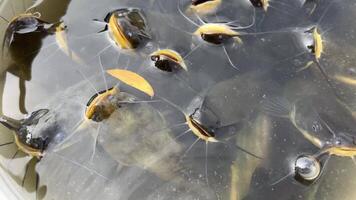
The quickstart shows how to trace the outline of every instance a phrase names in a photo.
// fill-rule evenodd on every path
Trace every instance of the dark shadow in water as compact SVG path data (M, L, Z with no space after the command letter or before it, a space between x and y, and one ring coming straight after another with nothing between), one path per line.
M26 114L28 113L25 106L26 100L26 81L31 81L32 77L32 63L41 48L43 39L54 32L52 30L44 30L25 33L27 34L16 34L15 32L12 42L7 46L5 46L5 51L4 56L8 57L6 61L8 61L5 67L6 71L1 75L0 92L1 97L0 102L1 108L0 112L2 115L3 95L6 80L6 72L8 72L19 78L19 89L20 93L19 100L19 108L22 113ZM20 176L16 175L8 168L7 163L0 163L0 167L19 185L22 185L25 190L30 193L36 192L36 199L43 199L46 193L46 187L44 186L38 188L39 176L36 172L36 164L40 161L34 157L26 163L24 176ZM41 20L51 23L55 23L60 21L61 17L65 15L69 4L71 0L63 0L61 1L45 1L35 8L33 8L28 12L40 12L42 16ZM28 156L28 155L18 150L15 144L13 143L0 148L6 148L5 150L1 149L0 154L5 158L9 159L9 162L15 158L23 158ZM8 137L2 136L2 138L7 138L0 142L3 143L14 141L14 136ZM10 133L10 131L2 131L2 134ZM8 33L3 37L9 37Z
M53 34L53 31L48 29L42 30L36 30L36 31L24 34L20 34L14 33L13 37L13 41L6 47L8 52L7 56L9 56L11 61L7 67L7 71L16 76L19 77L19 88L20 92L19 101L19 108L22 114L26 114L28 113L25 107L26 99L26 81L31 81L32 75L32 63L41 48L42 44L42 40L48 36L48 35ZM70 2L70 0L63 1L45 1L37 7L33 8L28 12L40 12L42 16L41 15L41 20L45 21L49 23L56 23L60 21L61 17L65 15L67 9ZM7 32L5 37L9 37L12 32ZM54 6L56 9L49 9ZM51 12L45 12L49 10L51 10ZM55 10L57 12L52 12Z

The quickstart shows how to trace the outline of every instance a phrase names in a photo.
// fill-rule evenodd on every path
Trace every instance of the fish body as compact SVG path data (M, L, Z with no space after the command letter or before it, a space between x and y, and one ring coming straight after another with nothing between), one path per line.
M197 29L193 34L199 37L200 37L205 41L209 43L216 44L216 45L225 43L226 42L231 39L235 39L238 43L242 43L241 39L239 37L240 34L232 29L228 25L219 23L206 23L208 24L204 24Z
M151 37L148 30L146 20L140 9L132 8L123 8L121 9L115 10L109 13L105 19L105 22L107 22L107 27L112 38L118 46L119 45L123 49L135 49L143 45L148 42Z
M191 5L189 6L188 11L188 12L192 12L197 14L200 15L207 15L215 13L222 3L222 0L193 0Z

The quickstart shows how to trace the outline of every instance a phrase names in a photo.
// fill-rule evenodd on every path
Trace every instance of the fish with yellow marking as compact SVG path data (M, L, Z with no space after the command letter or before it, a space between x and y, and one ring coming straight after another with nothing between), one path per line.
M182 56L177 52L171 49L163 49L153 52L150 56L151 60L152 60L157 68L164 71L171 72L176 69L177 69L177 66L182 68L186 71L188 71L188 69L186 65Z
M246 26L233 26L234 21L229 22L225 23L215 23L211 22L208 23L204 22L197 14L196 16L202 24L197 23L192 20L186 15L183 12L180 7L180 1L177 2L177 8L180 14L188 21L192 24L198 28L190 35L196 36L200 39L208 43L215 45L221 45L222 48L227 58L229 63L233 68L238 69L233 62L230 57L226 49L225 45L230 42L235 42L242 45L242 41L240 38L241 33L236 31L237 30L247 29L252 27L255 23L255 17L254 15L252 23ZM196 48L193 49L196 50ZM246 35L248 34L243 34Z
M43 151L44 151L47 145L46 140L42 138L38 138L33 136L28 130L30 126L35 126L38 122L39 119L46 115L49 111L46 109L41 109L31 113L27 118L21 120L17 120L9 118L5 116L0 116L0 123L4 126L13 131L14 137L14 142L16 145L19 151L21 151L27 155L40 159L43 155Z
M240 33L234 30L229 26L225 24L221 23L206 23L196 29L196 30L193 34L197 36L202 38L205 41L212 44L218 45L227 43L229 40L233 39L238 43L242 43L242 41L239 36L240 36Z
M100 32L108 31L110 35L112 40L114 41L116 45L123 49L135 49L145 45L151 38L149 31L148 32L147 22L141 10L136 8L121 8L108 13L104 20L106 24L106 28Z
M166 99L162 97L159 98L171 105L183 114L185 118L185 123L189 129L185 133L192 132L197 138L195 142L197 142L200 140L204 141L206 144L211 143L225 143L224 139L223 141L216 138L216 132L223 128L230 127L234 127L235 124L228 125L219 127L219 126L215 127L205 126L199 119L203 117L211 119L211 123L215 124L215 126L219 123L216 118L212 115L213 111L207 107L202 113L201 102L201 97L199 96L192 100L192 101L188 107L185 111L177 105ZM255 158L262 159L262 158L247 150L237 145L232 145L237 149ZM208 114L209 116L204 116Z
M188 8L187 10L188 14L190 12L195 13L199 15L207 15L215 13L222 3L222 0L192 0L191 4Z
M313 44L309 46L308 47L314 55L316 60L318 60L320 59L323 52L324 52L323 41L321 35L318 31L318 29L317 27L313 27L310 31L312 34L313 40Z
M31 113L28 117L21 120L17 120L4 116L0 116L0 123L11 131L14 137L14 141L2 144L0 144L0 147L6 146L8 145L15 144L17 148L16 152L12 157L13 160L17 156L19 152L23 152L26 156L33 157L27 163L25 168L25 172L21 182L21 186L24 187L26 178L27 178L28 171L32 171L34 169L29 169L31 165L35 166L39 162L43 156L43 152L47 147L48 143L47 139L42 138L34 136L29 129L36 126L38 122L38 120L44 116L48 113L48 109L41 109ZM11 176L17 177L7 168L3 169ZM38 174L36 177L36 181L38 181Z
M194 113L190 115L186 115L186 121L188 126L194 135L195 135L200 139L207 142L219 142L215 137L214 133L208 131L207 128L206 128L193 118L194 114Z
M238 44L242 44L242 40L240 38L240 33L232 29L228 24L220 23L205 23L197 28L195 32L193 34L202 40L210 44L217 45L221 45L222 49L226 56L230 65L234 68L238 70L238 68L232 61L226 49L225 45L230 42L235 42Z
M327 160L332 155L340 157L349 157L356 163L356 131L353 126L356 122L351 112L341 103L336 99L331 98L323 99L322 93L318 95L311 95L299 98L293 103L291 103L285 99L279 98L267 101L264 110L268 113L274 116L284 117L288 118L304 137L304 138L320 150L314 157L316 160L320 160L323 156L327 155Z
M51 175L55 174L46 160L54 159L65 165L60 165L70 168L69 173L75 173L81 170L93 177L94 182L110 179L102 168L97 169L82 163L83 159L89 162L96 163L97 159L103 162L103 158L99 152L95 152L91 143L95 146L99 143L112 163L126 164L150 171L160 177L171 181L175 174L175 169L180 169L178 161L174 159L181 150L180 145L172 138L169 128L159 131L154 131L161 127L167 127L164 116L146 101L135 101L136 97L128 93L122 92L115 87L95 94L90 98L94 89L88 86L88 82L85 80L61 92L37 106L48 108L39 110L24 119L16 120L1 116L0 123L14 131L16 143L21 151L25 151L28 155L40 157L41 161L37 166L38 172L41 176L44 171L49 170ZM98 87L102 87L103 83L96 81L103 79L100 73L90 79ZM118 80L110 79L104 85L114 85ZM96 136L93 143L92 135ZM102 140L96 139L100 134L100 139L105 138ZM117 108L112 113L112 107ZM81 151L71 151L77 148Z
M197 170L202 170L201 174L205 174L205 179L207 184L209 185L209 177L210 172L208 162L209 153L208 146L209 144L215 147L223 144L231 148L232 152L238 151L243 153L241 154L246 154L249 160L263 159L259 156L234 143L230 141L232 135L236 135L238 125L234 124L223 126L221 126L219 121L214 114L214 110L212 110L208 107L206 107L202 98L200 94L199 96L192 100L188 106L184 108L162 97L159 97L160 99L169 104L180 112L181 112L185 119L183 123L178 125L186 127L186 131L181 133L177 134L176 138L180 138L184 137L188 133L194 136L195 140L191 144L185 151L181 158L185 157L188 152L192 150L199 141L205 145L205 167ZM204 156L204 151L200 153ZM199 151L200 148L194 149ZM217 153L216 151L211 154ZM255 158L256 159L251 159L251 157Z
M270 5L270 0L250 0L251 4L255 7L258 8L262 8L266 13Z

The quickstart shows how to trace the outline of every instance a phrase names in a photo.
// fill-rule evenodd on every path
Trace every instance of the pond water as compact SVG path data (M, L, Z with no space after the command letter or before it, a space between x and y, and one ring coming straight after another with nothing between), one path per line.
M51 0L31 1L14 0L1 2L1 34L3 41L1 68L1 115L0 158L1 176L19 199L218 199L241 200L268 199L355 200L356 146L355 114L356 110L356 45L355 31L356 3L351 0L273 0L260 2L247 0L219 0L201 1L179 0L170 1L160 0ZM134 73L118 79L105 72L111 69ZM171 49L180 56L165 53L152 58L153 51ZM100 109L90 118L87 111L91 108ZM133 47L137 42L138 48L124 49L124 45ZM148 93L147 84L152 87L153 94Z

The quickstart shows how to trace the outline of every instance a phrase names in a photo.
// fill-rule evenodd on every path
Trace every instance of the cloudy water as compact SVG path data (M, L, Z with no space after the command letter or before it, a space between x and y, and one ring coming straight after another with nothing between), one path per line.
M355 23L356 3L351 0L340 1L324 0L217 0L201 1L179 0L106 0L100 1L86 0L1 1L1 36L3 40L1 68L1 116L0 157L1 177L10 187L14 199L183 199L211 199L244 200L266 199L351 200L356 198L354 176L356 172L356 141L355 120L356 112Z

